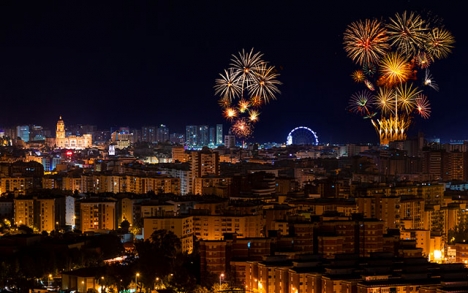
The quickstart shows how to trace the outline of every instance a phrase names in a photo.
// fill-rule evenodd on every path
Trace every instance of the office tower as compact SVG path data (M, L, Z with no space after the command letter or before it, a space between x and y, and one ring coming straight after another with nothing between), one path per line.
M162 124L158 127L156 137L157 142L165 142L169 140L169 129L166 125Z
M208 146L209 142L209 127L206 125L200 125L198 128L199 134L198 139L198 143L197 145L201 147L204 146Z
M209 144L210 146L214 146L216 142L216 131L215 133L216 128L214 127L209 127Z
M151 143L156 142L156 127L152 126L144 126L142 127L141 140L143 142L147 142Z
M216 127L216 140L215 144L219 146L224 144L223 137L223 124L217 124Z
M17 137L20 137L24 142L28 142L29 140L30 130L28 125L20 125L22 126L17 126L17 134L16 132Z
M187 146L196 146L198 141L198 137L197 126L195 125L190 125L186 126L186 134L185 136L186 140L185 142Z

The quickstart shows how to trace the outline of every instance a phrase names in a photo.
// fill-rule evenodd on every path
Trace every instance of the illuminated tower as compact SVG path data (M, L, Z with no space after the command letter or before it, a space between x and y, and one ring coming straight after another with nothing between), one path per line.
M64 120L63 122L61 115L57 123L56 134L56 139L64 139L65 137L65 127Z

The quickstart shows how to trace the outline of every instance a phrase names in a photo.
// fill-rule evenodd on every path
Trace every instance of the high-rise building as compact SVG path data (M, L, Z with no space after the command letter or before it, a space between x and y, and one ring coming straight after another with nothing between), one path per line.
M206 146L208 146L209 142L209 127L206 125L200 125L198 128L199 135L198 138L198 143L197 145L201 147Z
M216 134L215 129L216 131L215 127L209 127L209 144L210 146L214 146L216 142Z
M147 142L151 143L156 142L156 128L153 126L143 126L141 136L142 136L141 141L143 142Z
M219 145L223 145L224 141L223 140L223 124L217 124L216 127L216 142L215 144L219 146Z
M28 125L20 125L22 126L17 126L16 136L20 138L25 142L29 142L30 130Z
M185 140L186 145L190 147L197 146L198 140L198 135L197 126L195 125L187 125L186 128L186 136L185 134L186 142Z
M157 142L165 142L169 140L169 129L166 125L162 124L158 127L156 137Z

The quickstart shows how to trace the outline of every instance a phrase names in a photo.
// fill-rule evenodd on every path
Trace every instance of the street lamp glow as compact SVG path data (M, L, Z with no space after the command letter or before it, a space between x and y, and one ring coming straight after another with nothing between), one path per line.
M224 277L224 273L221 273L220 276L219 281L220 287L222 285L222 281Z

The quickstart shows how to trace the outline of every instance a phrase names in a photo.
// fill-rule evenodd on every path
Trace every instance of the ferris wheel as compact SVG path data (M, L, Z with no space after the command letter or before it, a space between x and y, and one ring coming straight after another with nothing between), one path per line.
M316 132L315 132L309 128L304 126L299 126L290 131L290 132L287 137L287 141L286 144L289 145L318 145L319 141Z

